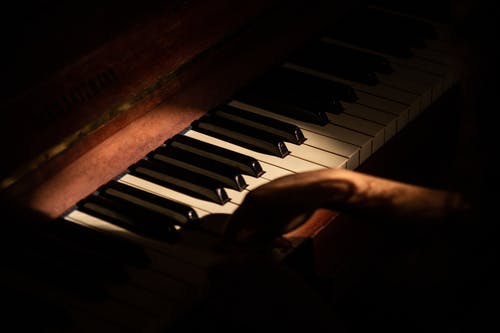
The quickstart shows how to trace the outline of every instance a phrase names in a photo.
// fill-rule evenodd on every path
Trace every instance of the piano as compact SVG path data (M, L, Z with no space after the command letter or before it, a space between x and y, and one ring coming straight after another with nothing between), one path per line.
M231 214L253 188L287 174L322 168L346 168L370 172L370 166L380 164L380 154L402 137L457 84L459 77L448 25L419 13L381 5L386 2L278 1L148 1L139 6L122 2L85 5L31 4L24 21L12 10L14 52L7 53L6 87L2 93L2 159L0 186L3 209L7 210L3 243L14 247L14 253L2 268L2 278L11 317L21 328L32 323L16 319L22 313L33 317L38 329L50 331L106 331L159 332L173 325L202 300L207 289L206 269L223 255L213 250L222 233L221 214ZM279 260L290 260L312 243L314 248L321 248L321 241L340 217L338 212L319 210L304 224L286 235L294 246L290 251L275 253ZM392 168L383 164L379 172Z

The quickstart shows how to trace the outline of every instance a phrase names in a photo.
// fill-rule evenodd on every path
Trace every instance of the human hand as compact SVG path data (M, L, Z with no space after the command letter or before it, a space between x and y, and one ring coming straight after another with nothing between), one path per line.
M283 247L287 246L287 241L281 237L284 233L291 231L304 223L316 208L323 206L327 199L335 197L335 192L344 194L343 187L337 191L331 187L325 191L328 180L338 176L340 170L328 169L295 174L279 178L263 185L248 193L245 199L238 209L234 212L226 226L224 237L226 243L242 245L253 247L266 246L276 246Z
M281 236L302 224L318 208L325 208L337 211L346 211L362 217L370 216L374 220L393 221L399 223L433 224L446 221L470 209L460 194L412 185L344 169L323 169L294 174L277 179L265 184L250 192L240 206L231 216L225 228L223 238L225 244L242 245L253 247L270 247L277 242L286 243Z

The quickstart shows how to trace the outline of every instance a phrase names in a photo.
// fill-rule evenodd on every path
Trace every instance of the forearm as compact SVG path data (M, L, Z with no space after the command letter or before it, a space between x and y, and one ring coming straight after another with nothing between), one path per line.
M434 223L447 220L468 210L468 206L459 194L415 186L343 169L326 169L322 170L295 174L277 179L249 192L241 206L234 212L226 230L226 238L244 242L261 238L268 239L293 229L305 221L310 213L319 208L326 208L341 212L350 212L354 214L380 218L384 220L405 223Z
M432 223L446 220L450 217L459 215L468 211L470 207L461 195L457 193L432 189L385 179L346 170L329 170L319 174L322 181L316 182L317 196L325 200L318 204L323 207L341 211L348 211L353 213L384 217L388 219L404 222Z

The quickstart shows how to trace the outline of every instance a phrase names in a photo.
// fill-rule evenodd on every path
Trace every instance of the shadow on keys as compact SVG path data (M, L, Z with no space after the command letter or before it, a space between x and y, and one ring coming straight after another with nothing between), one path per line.
M493 11L480 2L463 10L458 32L470 44L463 56L469 70L464 73L464 103L463 140L456 142L457 156L455 169L435 177L451 178L449 188L438 189L400 182L347 170L330 170L298 174L273 181L252 192L227 223L225 232L226 250L233 250L227 258L209 269L210 287L204 301L169 331L176 332L225 331L258 331L275 328L285 331L312 331L363 332L374 330L389 332L485 332L497 328L498 274L498 228L495 221L497 201L498 163L494 155L497 150L497 123L491 120L491 102L497 94L498 52L492 47L497 36ZM106 284L127 282L126 266L147 264L148 259L137 245L82 228L54 223L37 214L1 202L2 220L1 244L2 260L2 314L6 327L15 327L19 331L35 328L39 331L56 332L71 328L70 314L85 316L77 310L80 302L106 299ZM271 256L269 246L285 231L289 230L288 221L317 208L325 208L344 212L346 221L334 221L337 226L348 226L353 234L339 233L333 236L325 255L337 254L338 244L351 242L351 248L360 249L357 256L348 257L328 278L305 275ZM354 234L373 234L372 242L362 243ZM89 323L88 327L107 327Z
M5 201L0 201L2 214L1 253L2 269L1 267L2 321L5 326L18 331L27 331L33 329L42 332L69 332L77 329L75 321L89 323L88 327L77 327L81 329L102 327L104 331L108 327L80 309L82 304L100 304L109 299L108 288L115 285L123 285L129 282L127 267L147 268L149 260L140 246L86 227L56 219L56 221L38 213Z
M114 311L103 306L109 303L111 287L131 283L127 269L131 267L147 268L150 263L140 245L95 230L62 220L53 220L29 210L19 208L7 202L1 201L1 209L3 213L1 238L2 268L1 278L2 308L2 321L8 327L15 327L17 332L35 329L41 332L108 331L137 331L108 325L106 311ZM278 261L267 247L257 251L238 247L229 249L222 244L214 250L225 254L223 259L208 269L209 287L201 305L178 319L178 326L171 327L168 331L190 332L215 329L219 331L240 330L258 331L263 327L295 328L322 327L327 321L332 327L332 311L325 311L328 307L308 281L294 269ZM210 224L213 231L224 229L229 216L213 214L205 218L204 225ZM95 305L97 313L88 310L88 304ZM140 332L152 332L147 326Z
M499 292L495 282L498 277L496 236L498 230L477 209L478 202L469 201L457 192L445 191L407 184L346 170L331 169L284 177L254 190L227 223L225 238L233 256L210 269L211 292L205 303L179 328L179 332L194 332L211 326L221 331L240 330L256 332L262 327L293 331L330 329L340 332L364 332L370 328L390 332L465 332L488 329L493 325L496 311L495 300ZM314 208L320 206L347 212L343 219L332 223L347 224L352 234L344 232L333 236L331 243L323 247L323 251L346 251L337 243L353 242L350 249L359 247L357 255L342 263L331 276L303 275L282 262L275 261L265 249L285 242L280 236L291 216L302 213L305 207ZM364 244L360 235L371 234ZM481 217L486 220L476 222Z
M498 330L498 228L495 217L497 213L498 163L494 156L497 149L496 122L492 121L493 99L498 93L498 51L490 44L498 38L498 8L485 2L456 1L455 6L456 33L459 41L457 51L462 55L461 106L454 111L461 113L460 137L449 149L454 152L452 169L432 176L446 185L441 188L430 187L425 184L412 184L347 170L323 170L287 176L266 184L250 193L228 223L225 236L232 245L245 249L242 254L212 270L213 296L198 311L189 325L180 327L179 331L194 331L209 327L256 331L263 327L280 327L285 331L317 331L321 328L339 332L363 332L374 330L389 332L486 332ZM343 255L333 251L345 249L337 245L349 243L356 253L336 267L336 272L327 278L303 276L257 251L280 235L292 218L318 208L327 208L345 213L343 219L335 222L337 231L341 231L343 226L352 232L333 235L324 255L332 257ZM425 150L433 147L420 147L420 158L426 159ZM361 234L371 234L371 238L362 238Z

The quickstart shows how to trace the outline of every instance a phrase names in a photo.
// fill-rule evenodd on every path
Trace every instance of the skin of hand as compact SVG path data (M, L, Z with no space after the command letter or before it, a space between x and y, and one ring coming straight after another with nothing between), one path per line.
M470 208L460 194L426 188L394 181L344 169L324 169L285 176L258 187L247 195L244 201L231 217L227 225L224 236L225 242L251 245L270 244L284 233L289 231L306 221L308 216L317 208L325 208L368 216L380 216L392 221L408 223L433 223L446 220L448 216L458 214Z

